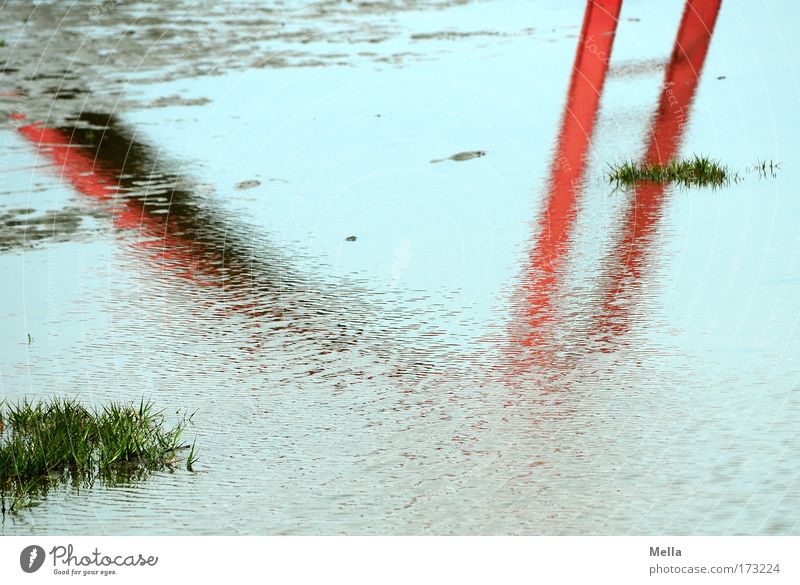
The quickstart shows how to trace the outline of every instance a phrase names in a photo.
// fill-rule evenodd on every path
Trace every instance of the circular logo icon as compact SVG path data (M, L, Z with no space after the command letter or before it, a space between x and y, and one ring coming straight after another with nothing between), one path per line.
M40 569L45 560L45 552L43 548L37 545L30 545L23 549L20 555L20 565L23 571L27 573L33 573Z

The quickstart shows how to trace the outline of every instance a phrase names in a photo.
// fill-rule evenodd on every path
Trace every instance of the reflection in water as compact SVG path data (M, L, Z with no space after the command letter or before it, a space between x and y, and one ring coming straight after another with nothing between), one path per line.
M449 88L432 72L472 73L481 90L500 80L502 60L536 67L535 82L513 73L505 78L509 98L551 108L550 95L530 91L559 77L559 66L539 66L555 47L576 60L534 238L510 234L501 247L475 246L467 260L500 267L487 288L461 286L467 301L435 288L380 287L392 258L364 254L345 265L352 282L309 269L265 231L292 218L312 225L316 206L338 205L340 179L384 171L420 157L416 140L398 141L402 125L358 126L351 134L321 137L319 151L300 159L283 190L263 200L267 185L246 193L208 193L160 155L158 138L146 145L128 119L93 113L74 119L63 111L85 100L58 100L60 115L48 118L46 101L24 111L49 122L3 137L23 154L3 164L14 167L36 163L30 149L72 188L38 175L19 173L17 188L43 180L49 200L28 189L9 199L16 209L60 207L66 195L101 228L97 237L0 255L7 295L1 319L7 334L0 383L9 399L66 392L97 402L150 395L166 407L197 409L199 474L159 474L138 486L51 493L38 509L0 523L2 533L265 533L797 533L797 412L796 324L783 316L796 309L795 267L780 256L796 242L791 196L764 210L753 193L768 194L764 185L726 191L727 204L712 211L726 229L706 235L707 212L695 224L680 213L709 199L648 192L606 194L587 183L589 161L619 152L598 146L611 110L635 111L642 87L620 75L613 95L607 58L633 58L614 36L642 30L632 44L652 49L661 14L616 28L619 2L600 2L528 13L540 30L562 30L555 46L536 33L489 47L435 54L434 70L409 62L408 89L432 104L473 106L479 123L508 130L508 137L461 143L448 152L480 147L497 153L498 177L490 177L476 165L436 169L482 181L488 195L502 175L514 197L486 225L519 228L517 205L527 205L531 166L515 175L508 141L539 147L530 126L491 97ZM660 107L651 122L658 157L678 152L681 130L695 91L711 109L693 129L706 138L709 126L740 114L715 83L697 84L719 2L689 2L661 100L685 118ZM159 124L178 116L177 133L158 132L166 150L195 135L200 158L221 148L218 135L240 140L229 120L242 113L249 133L293 137L319 132L320 124L294 120L276 130L275 116L230 109L262 95L225 103L219 98L252 74L258 80L243 88L299 79L293 71L262 71L215 81L198 91L216 105L143 116ZM333 129L348 115L368 113L386 94L360 99L387 80L387 72L353 67L325 71L332 88L359 84L352 111L328 102L306 113L326 112ZM443 182L422 190L418 174L392 175L395 191L364 193L374 202L393 197L410 207L443 186L447 210L466 218L476 208ZM307 204L296 206L302 176L314 173L330 151L361 153L371 141L393 141L392 157L357 157L335 173L321 173ZM666 221L687 233L685 260L720 269L707 279L659 257L659 275L650 269ZM754 57L736 75L781 99L780 107L796 107L787 76L763 77ZM198 172L220 184L256 176L246 157L237 161L230 151ZM420 108L409 113L409 132L441 141L441 114ZM730 289L727 297L688 304L681 293L667 299L653 292L661 282L682 293L708 286ZM315 259L335 256L329 242L363 253L369 238L345 245L347 231L309 245ZM743 40L731 27L717 26L713 56L736 50ZM714 303L720 316L741 315L750 329L690 317ZM762 271L785 282L742 291L739 276ZM131 80L132 98L175 95L175 86L145 88ZM498 14L495 3L466 3L463 8L489 20ZM456 333L477 325L475 338L461 339L440 323L464 319ZM767 244L750 222L771 226L780 246ZM727 256L729 247L752 254L734 272ZM512 278L518 243L525 249L523 278ZM186 57L187 70L216 52L211 47ZM506 344L482 343L499 320ZM615 227L592 242L586 234L608 220ZM372 227L392 233L394 218L385 212ZM741 314L753 295L778 301L768 311L761 302ZM743 143L721 140L719 156L731 156ZM206 135L197 135L188 118L204 114ZM465 224L442 225L442 239L456 237ZM612 200L613 217L598 219L591 214ZM94 79L95 72L78 60L77 79ZM777 40L761 37L759 50L781 51ZM514 315L496 299L517 293ZM124 48L116 61L137 62L139 54ZM113 111L92 91L93 111ZM252 153L259 166L284 160ZM420 246L436 265L441 249ZM304 224L283 239L295 242L308 227ZM739 128L723 123L717 129L727 138ZM410 248L400 247L395 263L406 263ZM128 81L122 64L108 71ZM577 56L573 37L584 22ZM726 251L706 257L702 245ZM240 222L232 208L253 214ZM459 137L473 131L459 120ZM791 124L778 130L788 142Z
M691 106L699 81L722 0L688 0L683 15L663 84L657 108L650 126L651 131L650 140L642 162L647 163L664 163L677 155L685 126L688 122ZM597 322L596 334L606 349L611 342L627 331L630 325L631 294L637 287L646 263L647 251L653 238L664 204L665 186L656 184L644 184L636 188L622 229L622 238L609 259L608 276L604 280L603 303Z
M553 160L545 206L538 223L539 235L529 255L528 271L523 281L522 300L516 302L520 308L511 332L511 349L512 375L536 365L552 364L557 350L553 337L557 325L557 293L564 259L568 251L570 233L575 222L577 201L580 195L588 150L590 145L603 86L608 69L622 0L600 1L590 0L587 4L570 82L562 125Z
M609 351L630 326L631 293L642 273L647 250L661 213L665 190L663 185L644 184L635 189L622 230L622 237L608 261L607 275L599 275L603 293L602 307L590 310L595 324L580 344L584 348L568 348L563 339L568 323L564 322L564 299L559 297L559 287L563 284L565 259L570 253L571 233L575 224L577 203L582 189L585 166L614 39L621 1L588 0L579 41L562 125L553 160L546 204L539 221L539 235L531 251L528 271L523 282L524 300L512 325L510 359L512 375L536 366L559 369L569 365L563 356L570 353L579 355L594 350ZM721 1L687 0L651 128L651 137L643 162L661 163L676 156L708 48Z
M238 314L246 316L251 342L240 349L252 353L264 349L264 338L276 335L288 336L286 343L312 344L317 350L303 352L307 374L319 374L334 357L350 350L370 352L373 364L390 361L394 364L385 375L422 375L430 369L429 362L402 345L403 331L394 325L391 311L382 310L380 325L373 326L378 309L373 302L369 309L359 290L341 283L319 283L297 271L289 260L265 240L222 218L183 176L161 170L166 165L145 146L130 136L113 116L85 112L72 125L51 129L38 124L23 125L18 131L40 150L77 191L103 204L112 214L115 226L122 231L122 239L136 254L140 267L155 277L177 277L194 287L195 310L200 321L217 311L217 318ZM358 367L349 374L368 375Z
M115 227L136 233L136 237L128 241L145 252L150 259L157 262L159 269L204 286L231 287L237 291L250 285L256 273L265 290L277 292L284 288L293 288L299 280L290 271L285 260L268 248L259 250L258 272L254 270L255 253L252 243L248 243L242 235L229 233L229 224L210 211L186 180L175 174L161 171L162 164L142 145L127 135L113 116L83 113L72 127L46 128L38 124L25 125L18 130L23 136L38 146L40 154L46 155L67 180L80 192L108 205L113 215Z
M65 120L81 106L87 80L102 91L91 92L94 111L123 111L137 107L136 91L131 92L130 80L160 84L179 79L196 79L232 70L342 67L368 63L391 67L421 60L441 51L434 40L417 39L398 48L397 37L406 32L403 21L431 23L424 15L464 5L468 0L405 0L401 2L383 0L355 3L335 0L301 3L243 0L222 5L197 3L193 0L175 0L157 5L147 0L111 1L85 0L34 3L18 0L5 0L1 5L0 36L12 50L0 52L0 78L32 96L22 104L30 119Z

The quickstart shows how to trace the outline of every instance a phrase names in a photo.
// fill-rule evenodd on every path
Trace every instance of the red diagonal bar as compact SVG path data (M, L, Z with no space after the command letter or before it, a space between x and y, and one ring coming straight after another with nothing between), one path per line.
M677 155L704 64L722 0L687 0L652 124L650 141L643 157L644 163L664 163ZM606 343L628 330L631 302L621 302L631 289L635 288L641 278L650 244L663 210L665 186L656 184L645 184L636 188L624 225L622 238L612 256L613 263L597 325L598 338Z
M199 252L193 242L187 241L175 235L179 230L173 229L169 215L150 213L140 198L119 197L112 207L114 225L123 230L137 230L140 236L139 247L145 250L151 258L169 266L172 273L183 278L194 280L198 284L205 285L218 282L209 278L197 278L201 276L218 276L218 271L213 262L208 262L205 255ZM53 166L59 169L63 177L79 192L99 201L110 203L117 193L119 169L107 169L90 155L88 150L73 143L71 135L57 128L47 128L36 122L19 128L20 134L36 146L39 154L49 159Z
M516 369L528 367L537 360L536 352L547 345L542 338L545 329L554 316L552 301L559 279L558 270L567 252L571 232L574 225L576 204L581 191L587 152L590 146L601 95L608 68L622 0L588 0L568 91L564 114L551 168L545 207L538 220L539 234L529 254L528 272L525 276L519 314L511 325L513 344L530 348L521 352L512 347Z

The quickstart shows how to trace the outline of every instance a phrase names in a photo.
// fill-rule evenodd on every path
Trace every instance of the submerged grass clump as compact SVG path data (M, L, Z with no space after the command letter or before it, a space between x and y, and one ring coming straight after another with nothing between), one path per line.
M737 182L741 179L738 173L733 173L725 166L707 157L694 155L694 158L681 160L674 159L662 164L654 163L643 163L630 161L615 165L610 165L609 181L624 186L628 186L643 182L668 183L674 183L684 186L710 186L715 187L727 184L731 181Z
M168 427L163 412L154 410L151 403L142 401L137 405L110 404L99 410L89 410L73 399L54 399L32 403L26 401L16 405L0 403L0 495L4 511L7 497L12 510L32 505L36 497L45 495L47 490L59 484L70 484L76 487L90 485L98 478L109 483L125 482L142 478L149 472L172 468L183 462L190 471L196 460L195 447L181 442L181 437L191 417L183 416L175 426ZM187 458L179 458L179 451L189 449Z
M697 186L704 187L709 186L713 188L741 182L744 177L738 172L732 171L726 166L705 156L695 155L689 159L674 159L664 163L644 163L632 161L609 165L610 170L608 174L609 181L621 187L634 186L641 183L677 184L686 187ZM776 178L781 164L771 160L760 160L746 168L745 173L756 173L762 179L770 177Z

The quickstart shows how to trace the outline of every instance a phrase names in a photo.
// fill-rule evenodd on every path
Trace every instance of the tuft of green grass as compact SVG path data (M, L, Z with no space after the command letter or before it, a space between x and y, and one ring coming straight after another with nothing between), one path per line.
M113 403L98 410L89 410L74 400L55 398L46 401L32 402L25 401L14 406L0 401L0 497L4 511L6 498L10 498L12 511L35 504L36 499L56 485L91 486L97 478L109 483L121 483L143 478L152 471L171 469L184 461L189 471L197 459L195 446L182 443L181 438L189 420L184 416L173 426L168 426L162 411L155 411L152 403L142 400L138 405ZM179 451L190 449L187 459L179 458Z
M716 187L725 185L731 182L737 182L741 180L740 174L731 171L725 166L716 161L704 156L696 155L689 159L674 159L662 164L654 163L644 163L629 161L614 165L610 165L609 181L621 186L630 186L645 182L651 182L665 184L678 184L685 187L694 186L707 186Z
M186 459L186 469L192 473L194 465L197 462L198 458L196 454L196 438L192 444Z
M609 164L608 178L610 182L622 187L634 186L641 183L677 184L686 187L697 186L714 188L740 182L744 179L741 173L731 170L726 166L706 156L695 155L688 159L673 159L663 164L628 161L616 164ZM759 160L756 164L746 167L746 173L757 173L760 178L777 177L777 172L780 168L780 163L770 160Z

